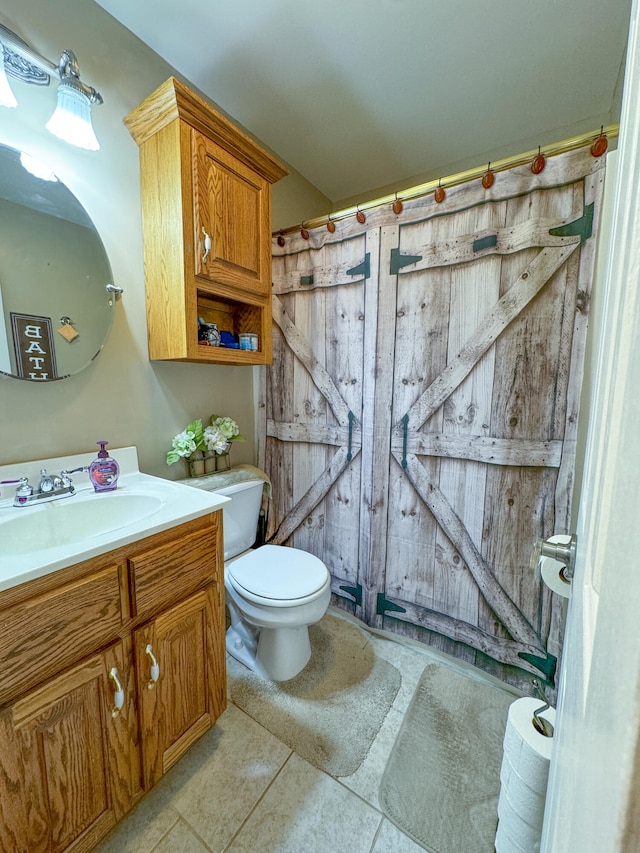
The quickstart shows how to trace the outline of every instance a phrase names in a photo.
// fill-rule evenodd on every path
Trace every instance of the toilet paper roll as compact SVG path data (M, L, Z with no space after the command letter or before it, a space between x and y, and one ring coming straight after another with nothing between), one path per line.
M543 582L554 592L568 599L571 594L571 583L565 580L560 573L565 568L564 564L550 557L542 557L540 560L540 569Z
M553 744L553 738L546 737L537 731L532 722L533 712L543 706L542 700L532 697L523 697L510 704L503 744L503 754L523 779L528 780L530 784L535 781L536 774L544 771L548 772L548 762L550 761ZM555 726L555 709L549 708L541 715Z
M541 826L544 813L547 780L547 776L545 773L544 785L540 784L541 790L534 790L527 783L512 767L508 761L503 761L500 777L501 783L500 800L506 803L528 823L535 828Z
M507 784L524 787L533 794L545 796L548 776L549 764L546 760L522 759L522 752L518 750L516 761L518 766L514 766L513 750L504 755L500 774L501 784ZM534 768L533 773L530 768L532 763Z
M540 841L530 849L526 848L509 834L509 827L501 822L498 825L494 843L496 853L539 853L540 847Z
M534 826L531 825L520 815L511 808L504 798L500 798L498 805L498 815L499 823L503 828L504 833L526 851L530 851L540 847L542 829L542 819Z
M544 812L544 805L553 740L541 734L533 725L533 713L545 704L538 698L524 697L512 703L509 709L503 744L503 759L500 773L501 789L498 804L499 830L502 853L539 850ZM555 726L555 709L549 708L541 715Z
M565 567L563 563L550 557L539 557L538 564L543 582L553 591L566 598L569 598L571 594L571 583L564 580L560 573ZM568 544L572 538L566 534L556 534L548 538L547 542L556 543Z

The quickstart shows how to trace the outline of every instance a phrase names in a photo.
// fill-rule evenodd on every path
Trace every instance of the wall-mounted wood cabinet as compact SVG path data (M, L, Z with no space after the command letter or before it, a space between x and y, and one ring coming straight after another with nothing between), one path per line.
M18 853L82 852L91 850L213 723L226 707L223 581L221 559L221 511L2 593L0 620L0 850Z
M160 359L233 364L262 364L271 362L271 185L288 173L285 168L256 143L177 80L170 78L124 119L140 150L142 210L149 352L150 359ZM248 351L209 346L198 342L198 317L234 334L248 333L258 335L258 351Z

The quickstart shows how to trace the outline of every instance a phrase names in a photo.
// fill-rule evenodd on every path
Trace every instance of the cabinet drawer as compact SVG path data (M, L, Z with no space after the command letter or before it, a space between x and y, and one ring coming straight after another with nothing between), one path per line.
M124 620L121 605L118 565L114 564L94 573L0 611L0 706L4 704L45 679L54 675L117 637Z
M129 564L132 587L132 610L135 617L147 617L180 600L192 592L217 579L216 528L212 526L189 534L168 544L144 552L130 559Z

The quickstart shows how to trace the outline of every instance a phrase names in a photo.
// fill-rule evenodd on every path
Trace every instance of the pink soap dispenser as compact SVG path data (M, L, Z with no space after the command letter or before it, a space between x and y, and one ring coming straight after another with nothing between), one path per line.
M110 457L104 447L109 443L106 441L98 441L97 443L101 448L96 459L89 465L89 476L96 492L108 491L116 489L119 475L119 466L116 460Z

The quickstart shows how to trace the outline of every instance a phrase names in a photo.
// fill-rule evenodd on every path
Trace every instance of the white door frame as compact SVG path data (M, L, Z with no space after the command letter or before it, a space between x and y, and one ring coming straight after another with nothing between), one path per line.
M594 393L590 410L583 486L577 527L578 543L576 573L569 610L561 671L557 723L550 774L542 842L542 853L639 851L640 805L634 788L640 778L640 753L637 746L640 729L640 114L640 13L639 0L633 0L630 24L610 250L604 292L605 305L599 337Z

